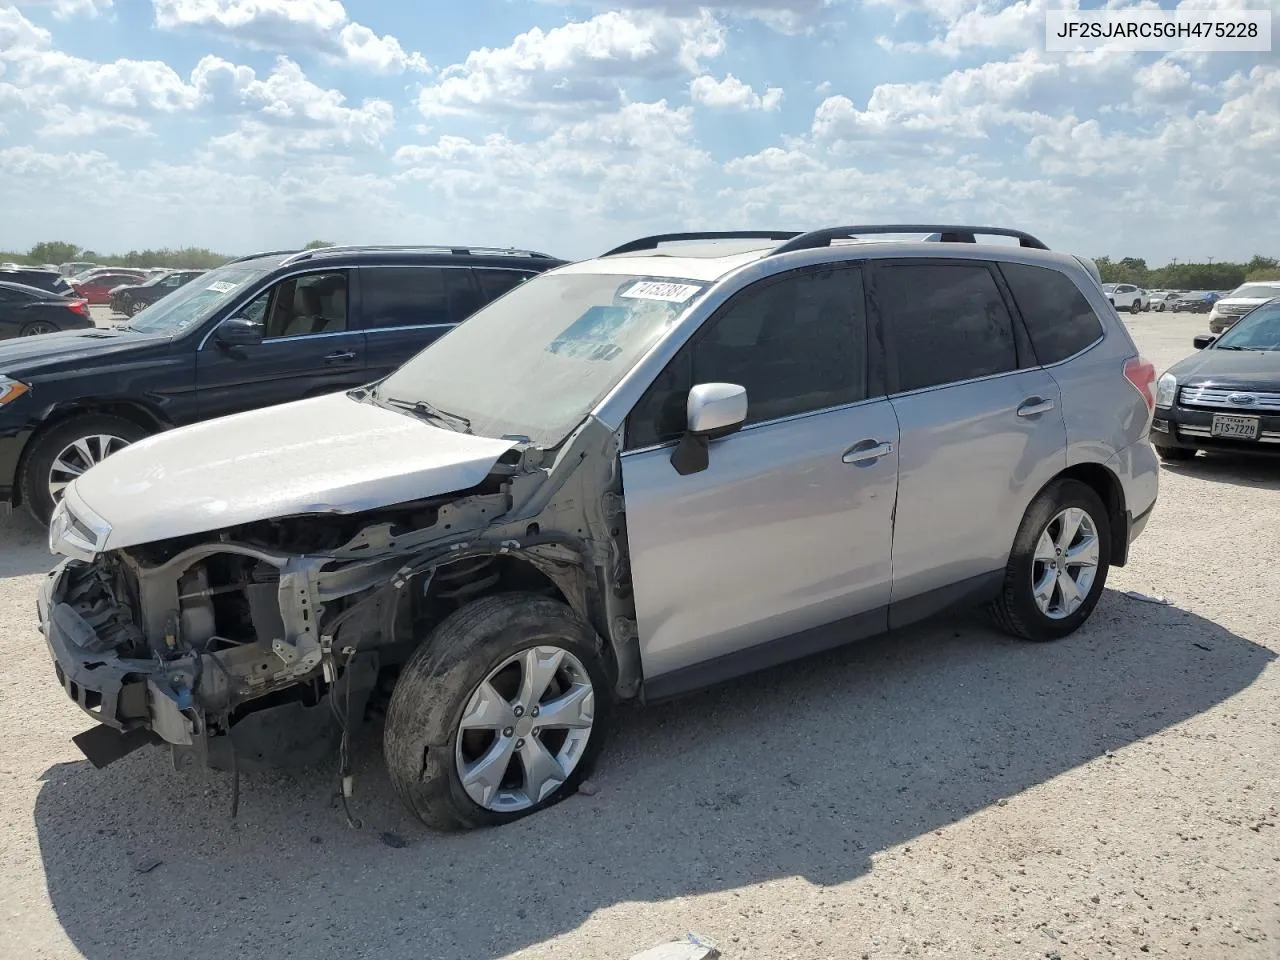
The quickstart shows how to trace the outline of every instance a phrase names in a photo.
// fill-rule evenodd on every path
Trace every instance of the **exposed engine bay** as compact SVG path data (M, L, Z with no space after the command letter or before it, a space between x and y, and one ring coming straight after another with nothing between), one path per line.
M478 488L362 513L309 515L260 521L233 528L76 557L54 570L41 596L41 618L64 690L107 728L134 739L80 747L101 766L143 742L173 744L176 762L226 767L235 763L294 764L316 762L334 749L340 737L391 691L399 668L438 623L464 603L486 593L511 589L544 593L569 603L613 648L619 694L632 695L640 684L614 434L593 422L545 467L540 449L512 450Z

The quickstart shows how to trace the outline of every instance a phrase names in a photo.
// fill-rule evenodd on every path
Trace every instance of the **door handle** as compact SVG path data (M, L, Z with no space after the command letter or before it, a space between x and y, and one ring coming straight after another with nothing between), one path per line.
M1046 399L1038 397L1033 397L1026 400L1017 408L1016 412L1019 417L1030 417L1042 414L1050 411L1055 408L1055 402L1051 399Z
M349 362L356 359L356 354L352 351L337 351L326 355L323 359L327 362L333 363L336 362Z
M847 450L842 457L842 463L850 464L868 463L879 459L892 453L894 445L890 442L883 442L872 439L868 439L860 442Z

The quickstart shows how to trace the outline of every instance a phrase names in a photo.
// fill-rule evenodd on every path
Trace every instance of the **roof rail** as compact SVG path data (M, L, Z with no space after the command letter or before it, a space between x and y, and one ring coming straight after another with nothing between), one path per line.
M223 265L232 264L268 256L277 256L287 254L292 254L298 252L296 248L290 248L292 249L280 250L262 251L236 257L226 260Z
M663 243L703 240L744 239L761 239L787 241L802 236L798 231L788 231L743 230L743 231L695 232L654 235L634 240L612 249L600 256L608 256L654 249Z
M420 244L398 245L355 245L336 245L295 252L281 265L287 265L320 256L342 253L370 251L368 252L416 251L438 253L460 256L513 256L551 260L560 259L538 251L516 248L480 247L457 245L452 246Z
M975 243L977 234L1017 238L1021 247L1048 250L1047 246L1037 238L1025 232L1008 228L955 225L920 224L893 224L889 225L860 225L825 228L809 232L794 238L774 249L768 256L774 256L795 251L820 248L830 246L833 240L854 239L861 234L926 233L929 241Z

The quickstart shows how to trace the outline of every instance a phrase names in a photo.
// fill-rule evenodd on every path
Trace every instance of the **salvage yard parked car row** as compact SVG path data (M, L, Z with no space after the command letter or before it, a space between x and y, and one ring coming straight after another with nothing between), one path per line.
M294 761L344 741L372 701L387 700L383 756L400 797L424 822L446 830L507 822L572 794L605 742L616 701L668 697L965 605L984 604L1008 633L1039 642L1067 636L1090 617L1112 566L1124 565L1156 502L1158 469L1148 437L1156 379L1101 290L1093 263L1052 251L1026 233L998 228L901 225L648 237L568 266L528 253L438 255L427 271L421 254L336 251L256 257L215 271L138 316L136 328L103 336L143 372L150 330L188 344L198 417L273 402L253 374L283 379L262 352L273 340L304 342L291 389L326 394L152 435L65 482L50 525L50 547L67 557L45 580L37 607L64 690L101 725L77 741L100 764L150 741L219 767L271 757L272 731L288 724ZM373 360L374 334L404 335L416 345L450 331L407 362ZM114 395L155 394L154 374L144 373ZM10 403L38 410L41 382ZM317 375L347 363L356 386ZM40 449L51 452L71 438L53 426ZM937 234L936 242L876 240L907 233ZM975 233L1016 238L1018 245L976 243ZM29 385L0 354L11 389ZM119 411L86 415L126 423ZM23 487L46 482L40 466Z

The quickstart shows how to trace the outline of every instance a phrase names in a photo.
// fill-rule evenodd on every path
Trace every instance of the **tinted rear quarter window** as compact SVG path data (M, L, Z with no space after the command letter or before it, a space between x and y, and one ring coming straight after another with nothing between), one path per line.
M480 296L474 285L468 269L427 266L404 266L400 267L369 267L361 269L361 292L365 326L371 328L458 323L472 313L480 306Z
M1000 267L1027 328L1038 362L1042 364L1056 363L1078 353L1098 340L1103 334L1103 326L1082 292L1067 275L1048 268L1016 263L1002 263Z
M882 266L876 272L876 291L896 353L897 391L902 392L974 379L1014 370L1018 365L1012 321L999 288L986 263L920 263Z

